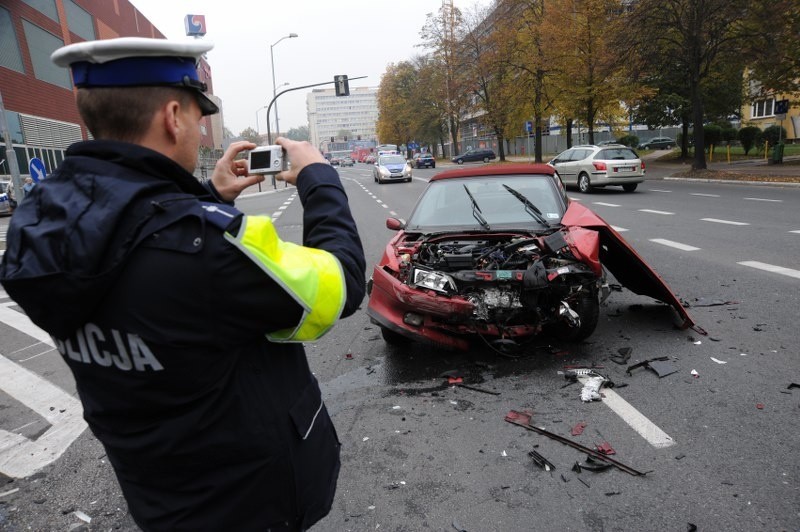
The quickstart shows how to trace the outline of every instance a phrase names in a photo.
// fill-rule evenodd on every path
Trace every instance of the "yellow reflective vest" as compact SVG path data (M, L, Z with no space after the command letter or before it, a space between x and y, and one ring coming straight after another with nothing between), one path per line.
M294 298L303 309L302 319L295 328L276 331L267 335L270 340L276 342L298 342L315 341L331 328L341 314L346 298L345 280L341 265L336 257L329 252L282 241L278 236L271 219L266 216L244 216L237 237L225 232L225 238L244 253Z

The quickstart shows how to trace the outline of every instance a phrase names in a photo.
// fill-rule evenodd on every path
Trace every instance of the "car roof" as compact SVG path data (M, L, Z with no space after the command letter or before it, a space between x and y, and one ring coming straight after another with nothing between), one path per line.
M540 163L534 163L532 164L503 164L455 169L438 173L431 178L430 182L446 179L487 176L498 176L534 174L554 176L554 168L546 164Z

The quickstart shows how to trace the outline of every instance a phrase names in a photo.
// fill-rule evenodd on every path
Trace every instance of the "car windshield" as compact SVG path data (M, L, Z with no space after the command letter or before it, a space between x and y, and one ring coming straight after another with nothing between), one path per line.
M381 165L392 164L405 164L405 160L402 156L398 155L392 156L381 156L380 161Z
M419 200L406 225L406 231L438 232L455 229L484 230L484 226L474 215L473 199L481 216L492 230L514 227L528 229L544 228L542 224L526 210L526 205L510 192L510 188L527 198L541 213L550 224L558 223L563 214L563 206L551 177L540 175L512 175L508 176L485 176L445 179L431 182Z

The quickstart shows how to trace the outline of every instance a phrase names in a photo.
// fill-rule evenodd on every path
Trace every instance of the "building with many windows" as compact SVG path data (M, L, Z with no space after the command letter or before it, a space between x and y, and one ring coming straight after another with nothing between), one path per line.
M336 96L334 89L315 89L307 95L307 111L309 126L309 133L312 144L325 151L351 148L354 142L370 143L374 146L376 140L376 125L378 116L377 99L377 88L360 87L350 89L350 96ZM352 137L345 139L338 134L346 130Z
M20 173L27 174L30 160L35 156L43 161L47 172L51 173L63 159L66 148L74 142L87 139L89 135L78 114L70 72L53 64L50 59L51 52L62 46L80 41L121 37L140 37L161 38L165 37L127 0L3 0L0 4L0 95ZM204 118L201 125L203 146L207 149L222 147L222 118L218 115ZM10 174L3 137L0 136L0 180ZM202 59L198 68L199 80L206 82L212 94L210 66ZM211 96L220 107L219 99Z

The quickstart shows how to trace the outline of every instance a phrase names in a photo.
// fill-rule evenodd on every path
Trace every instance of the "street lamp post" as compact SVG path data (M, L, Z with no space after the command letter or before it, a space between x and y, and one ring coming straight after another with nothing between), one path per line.
M291 33L281 38L270 46L270 52L272 72L273 92L273 98L275 98L277 94L276 80L275 77L274 61L273 48L280 42L285 39L290 38L295 38L299 36L295 33ZM280 133L279 125L278 112L277 102L275 103L276 119L276 134ZM268 142L272 142L272 140L268 138ZM269 116L267 116L267 120L269 120Z
M256 123L257 127L256 130L258 135L260 136L260 131L258 115L259 111L267 108L267 105L258 108L255 113L256 119Z

